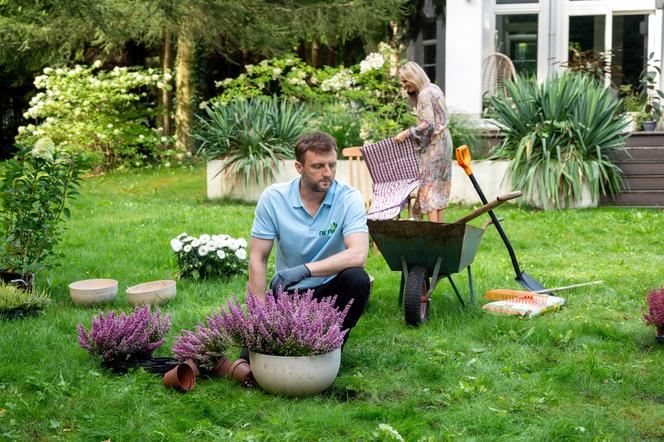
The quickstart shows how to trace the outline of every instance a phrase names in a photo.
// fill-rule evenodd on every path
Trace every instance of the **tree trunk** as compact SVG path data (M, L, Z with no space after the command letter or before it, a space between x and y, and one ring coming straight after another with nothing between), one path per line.
M162 91L162 119L163 135L167 137L171 135L171 119L172 103L171 90L165 87ZM171 74L173 53L172 54L171 34L167 30L164 34L162 65L164 74Z
M190 151L193 147L191 135L191 130L193 126L193 111L192 104L194 96L193 72L194 54L194 44L192 32L184 26L179 32L177 45L176 68L176 93L175 132L176 137L175 146L176 150L183 151Z
M336 52L334 48L336 46L332 41L327 44L327 65L333 67L337 66L336 65Z
M401 41L400 34L401 30L397 21L391 21L390 24L392 34L390 44L393 50L390 55L389 65L390 65L389 73L391 77L396 77L398 73L398 68L401 55L405 49L405 45Z
M311 62L312 66L317 67L315 68L319 67L320 50L320 46L319 42L317 38L312 39L311 52Z

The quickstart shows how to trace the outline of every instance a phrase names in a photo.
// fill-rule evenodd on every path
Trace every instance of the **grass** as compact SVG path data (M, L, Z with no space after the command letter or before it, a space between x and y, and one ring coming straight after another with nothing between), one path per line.
M447 282L441 281L433 296L431 319L419 329L405 326L401 309L397 307L399 273L389 271L381 256L372 252L366 268L376 278L369 308L354 331L343 353L341 372L329 393L307 399L289 399L268 395L257 389L245 389L227 379L202 379L191 393L182 394L163 388L160 379L141 370L119 376L106 371L76 343L75 326L82 321L88 328L97 310L71 304L67 283L96 276L118 278L121 287L115 304L104 308L129 310L124 289L139 282L176 277L177 271L168 240L185 230L188 234L219 233L249 237L254 205L232 202L212 203L206 200L203 169L116 173L86 180L59 249L65 255L52 272L37 275L37 287L50 291L53 301L39 317L0 322L0 439L43 440L395 440L398 433L406 440L654 440L664 438L664 384L659 373L664 362L664 347L654 344L655 330L641 320L647 290L664 286L664 212L652 210L602 208L593 210L541 212L513 207L498 209L523 268L549 287L601 279L606 283L563 293L569 305L561 311L530 320L484 314L478 307L461 309ZM156 355L169 355L173 338L181 328L190 328L233 293L243 294L247 277L238 276L230 280L178 281L178 297L162 309L172 315L173 325L167 342ZM477 293L496 288L516 288L508 256L494 228L486 232L472 268ZM451 207L447 219L466 213L469 208ZM467 291L465 273L455 277L458 286Z

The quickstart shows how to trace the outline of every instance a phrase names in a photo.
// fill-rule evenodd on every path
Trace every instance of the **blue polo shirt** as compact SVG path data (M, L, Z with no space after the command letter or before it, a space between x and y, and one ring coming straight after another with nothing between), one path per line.
M368 232L363 198L358 190L335 180L326 195L316 215L312 217L304 207L299 191L300 177L289 182L273 184L263 191L257 204L251 235L256 238L277 241L276 254L276 271L311 262L319 261L345 250L344 238L353 233ZM292 288L305 289L319 286L332 279L333 275L322 277L309 277Z

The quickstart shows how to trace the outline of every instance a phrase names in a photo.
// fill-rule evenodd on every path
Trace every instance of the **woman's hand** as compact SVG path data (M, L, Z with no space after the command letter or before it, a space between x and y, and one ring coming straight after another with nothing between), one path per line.
M409 138L410 138L410 129L408 129L403 131L394 137L395 141L399 142L400 143L404 141Z

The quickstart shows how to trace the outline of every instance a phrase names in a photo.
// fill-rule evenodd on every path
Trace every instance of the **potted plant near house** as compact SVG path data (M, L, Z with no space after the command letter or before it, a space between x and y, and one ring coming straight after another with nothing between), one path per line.
M646 296L648 308L648 313L644 315L644 318L647 323L655 326L657 330L656 339L657 343L664 343L664 288L658 290L654 290Z
M661 75L661 70L658 65L659 61L654 59L654 53L651 53L648 58L647 65L643 72L641 73L640 80L645 90L644 91L647 100L642 112L642 123L644 131L654 131L658 122L661 118L663 111L660 100L664 99L664 92L657 88L657 77Z
M54 249L60 238L64 219L71 215L66 205L69 199L77 194L81 173L84 169L86 162L84 154L72 152L57 146L48 138L41 138L31 147L21 145L15 157L5 162L3 166L3 175L0 181L0 275L4 281L15 284L24 289L31 289L34 273L48 265L50 260L57 255Z
M234 379L244 386L252 386L254 381L248 361L241 359L231 361L226 357L225 353L231 344L231 340L224 327L223 320L220 315L214 313L206 319L206 324L198 323L194 330L182 330L180 335L176 337L172 350L178 360L186 362L198 372L199 367L204 373L225 376Z
M221 311L225 329L234 342L248 349L252 371L257 383L266 391L289 396L304 396L322 392L332 384L339 370L341 349L347 331L341 329L341 324L348 311L350 304L341 312L334 307L335 297L319 300L313 299L313 291L309 290L302 294L296 292L293 296L280 290L276 298L268 291L263 302L248 291L246 298L246 311L238 300L227 300L226 310Z
M164 373L171 369L179 363L169 358L151 358L152 353L164 343L164 339L170 327L170 314L162 317L158 307L153 314L149 305L137 308L130 314L122 313L118 315L114 310L105 314L101 311L98 316L93 318L91 329L87 330L81 322L77 325L79 345L91 354L100 357L103 365L115 371L123 372L134 366L142 366L155 373Z

